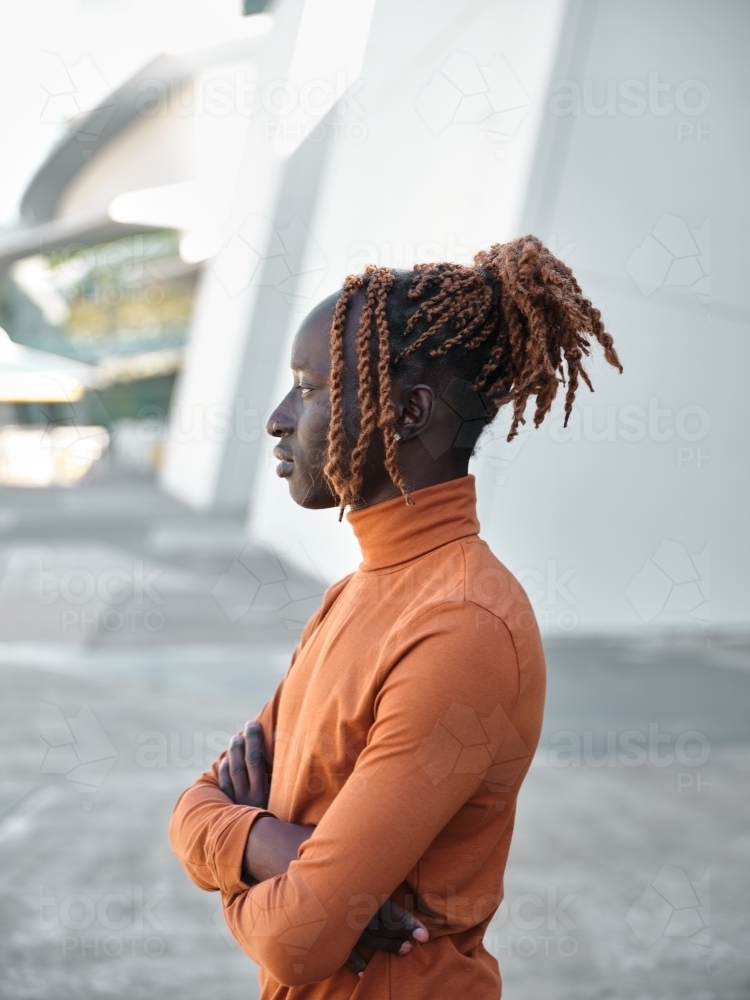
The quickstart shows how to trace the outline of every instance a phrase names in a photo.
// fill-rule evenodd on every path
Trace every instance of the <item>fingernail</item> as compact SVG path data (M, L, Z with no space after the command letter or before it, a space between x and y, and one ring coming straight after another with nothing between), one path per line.
M412 949L412 945L408 942L404 942L399 949L398 954L403 955L408 954Z
M424 928L418 927L413 933L414 939L418 941L423 943L429 941L429 935L428 931Z

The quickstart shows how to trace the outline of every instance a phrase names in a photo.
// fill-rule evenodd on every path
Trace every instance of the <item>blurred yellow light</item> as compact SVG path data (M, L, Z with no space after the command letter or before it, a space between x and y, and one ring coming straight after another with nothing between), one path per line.
M73 376L61 373L52 376L37 372L27 371L9 371L0 369L0 402L13 403L54 403L79 401L85 393L85 385Z
M0 327L0 402L11 403L50 403L75 402L81 399L88 388L94 386L98 377L98 371L91 366L48 352L28 348L12 341L6 331Z
M70 485L83 478L95 461L99 459L109 444L109 434L105 428L97 426L75 426L35 427L8 425L0 429L0 484L6 486L44 487L54 485Z

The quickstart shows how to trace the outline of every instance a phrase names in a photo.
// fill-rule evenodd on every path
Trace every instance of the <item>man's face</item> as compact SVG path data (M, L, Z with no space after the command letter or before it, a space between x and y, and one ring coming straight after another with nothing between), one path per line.
M293 386L275 409L266 426L267 432L280 440L272 452L278 460L277 475L287 480L292 500L309 510L336 507L339 502L324 476L330 418L330 333L337 294L326 300L305 319L293 342L291 360ZM462 423L453 408L438 399L435 406L435 391L428 386L394 379L391 388L391 401L400 424L400 433L407 438L400 444L400 467L408 485L416 475L434 479L433 464L439 460L451 467L449 471L458 474L450 463L451 444L457 433L456 421ZM357 366L356 335L364 301L362 294L354 294L347 310L344 344L344 373L343 396L344 426L347 450L351 453L358 431ZM362 469L361 500L369 504L399 494L384 465L385 452L381 433L375 433L370 442ZM409 434L409 426L420 429Z
M293 386L272 414L266 426L267 433L280 439L273 452L279 463L276 474L287 480L292 499L301 506L312 509L319 509L337 506L337 500L323 475L327 454L327 437L330 418L329 379L330 371L330 330L334 305L334 300L327 300L304 321L293 342L291 360Z

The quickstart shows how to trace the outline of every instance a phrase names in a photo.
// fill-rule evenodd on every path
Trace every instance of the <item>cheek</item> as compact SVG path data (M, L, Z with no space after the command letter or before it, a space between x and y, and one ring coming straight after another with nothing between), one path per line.
M317 450L326 447L329 422L329 407L320 405L307 408L298 422L297 433L300 443L307 450Z

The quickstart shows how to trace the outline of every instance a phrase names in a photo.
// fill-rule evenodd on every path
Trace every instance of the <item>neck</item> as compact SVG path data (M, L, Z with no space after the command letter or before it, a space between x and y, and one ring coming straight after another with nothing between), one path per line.
M472 474L413 491L413 506L405 504L400 494L386 502L349 512L347 516L361 547L363 559L360 569L364 571L381 569L407 562L459 538L476 535L479 529L476 513L475 481Z
M406 477L410 492L415 492L424 488L468 476L468 459L444 467L418 470L416 474L412 474ZM362 499L350 506L350 510L358 510L373 506L391 499L401 496L401 490L387 476L382 481L368 488L363 489Z

